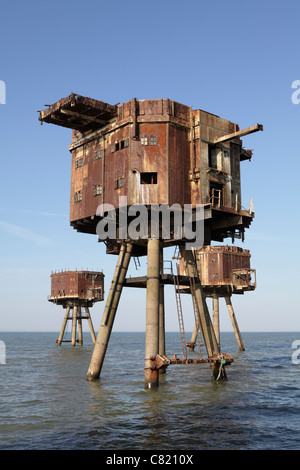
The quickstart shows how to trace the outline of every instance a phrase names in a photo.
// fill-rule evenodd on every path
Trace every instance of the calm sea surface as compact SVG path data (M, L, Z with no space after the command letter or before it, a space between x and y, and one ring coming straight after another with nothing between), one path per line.
M96 382L86 382L86 375L93 349L89 333L84 334L84 345L72 348L68 342L59 347L55 342L59 333L0 333L0 339L6 343L6 364L0 365L1 382L0 405L0 449L39 450L65 449L146 450L158 449L163 450L214 450L300 450L300 365L292 363L292 342L300 339L300 333L242 333L246 351L239 353L234 333L221 333L222 352L232 354L235 362L227 368L228 382L216 382L211 380L210 367L206 364L169 366L167 373L160 376L160 387L156 391L144 389L144 333L112 333L100 380ZM180 341L177 333L166 333L167 355L180 354ZM189 356L197 356L196 351Z

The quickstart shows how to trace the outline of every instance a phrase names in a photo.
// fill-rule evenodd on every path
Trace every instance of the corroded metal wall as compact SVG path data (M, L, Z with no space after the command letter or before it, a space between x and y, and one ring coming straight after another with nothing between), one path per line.
M205 204L209 229L209 238L222 241L229 230L242 229L249 226L254 215L241 207L240 161L251 158L252 152L243 149L238 125L215 115L201 110L194 110L190 107L169 99L141 100L134 99L118 106L72 94L56 103L40 113L40 122L50 122L73 129L72 142L69 148L72 156L70 204L70 222L73 227L82 232L95 233L97 208L101 203L111 204L118 210L120 196L126 196L128 205L137 204ZM262 130L262 126L251 131Z
M104 276L102 272L86 271L64 271L51 274L51 295L47 298L50 301L63 304L65 300L73 299L84 300L91 302L95 302L104 300Z
M246 291L254 290L256 286L256 271L250 267L250 251L239 247L224 245L226 246L206 246L195 252L196 261L201 283L207 296L219 292L221 296L227 293L242 293ZM180 259L179 266L179 271L181 275L186 275L182 261Z

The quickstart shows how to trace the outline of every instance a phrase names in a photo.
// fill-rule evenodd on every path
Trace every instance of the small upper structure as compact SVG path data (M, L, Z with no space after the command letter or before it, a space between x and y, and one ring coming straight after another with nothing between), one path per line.
M210 244L211 240L222 242L226 237L243 237L245 228L249 227L254 216L252 209L247 210L242 206L241 191L240 162L252 158L252 151L244 148L240 137L263 129L262 125L258 124L243 130L235 123L200 109L194 110L190 107L169 99L139 100L135 98L119 106L72 94L40 112L39 121L54 124L72 129L72 142L69 148L72 158L70 208L70 223L78 232L95 233L98 220L97 209L100 204L110 204L119 209L119 196L127 196L127 206L134 204L165 204L170 206L175 203L184 206L184 204L203 204L205 208L205 244Z
M251 268L250 263L250 251L239 247L226 245L222 246L206 246L201 249L195 251L196 262L202 286L206 296L211 296L216 294L223 296L234 294L242 294L247 291L253 291L256 287L256 270ZM180 274L185 275L182 259L180 260L179 267Z
M104 275L102 272L88 271L63 271L59 272L51 273L51 294L48 298L49 301L64 306L64 307L76 305L80 306L91 306L96 302L104 300Z

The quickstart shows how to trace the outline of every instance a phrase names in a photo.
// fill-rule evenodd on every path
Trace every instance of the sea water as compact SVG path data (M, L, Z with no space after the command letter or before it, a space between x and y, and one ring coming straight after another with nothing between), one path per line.
M112 333L99 381L91 382L85 381L93 349L90 333L84 333L84 345L72 347L70 343L56 344L58 333L0 333L0 340L5 343L6 364L0 364L0 450L90 450L94 449L171 450L300 450L300 364L293 359L293 344L300 339L300 333L242 333L245 351L240 352L233 333L221 333L221 350L233 356L234 362L226 368L228 381L213 381L209 364L170 365L165 374L160 374L160 384L158 390L145 390L144 384L145 333ZM180 340L177 333L166 333L166 353L170 358L175 352L180 358ZM188 356L197 357L197 349Z

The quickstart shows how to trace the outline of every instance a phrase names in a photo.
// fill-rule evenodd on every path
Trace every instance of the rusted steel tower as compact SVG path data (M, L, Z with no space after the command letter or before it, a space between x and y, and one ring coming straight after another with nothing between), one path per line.
M47 297L49 301L62 306L66 311L57 343L59 346L63 342L68 342L63 339L68 320L72 320L72 334L71 345L75 346L77 341L79 345L83 345L82 324L82 320L87 318L93 342L95 345L96 339L89 309L95 302L104 301L104 276L102 272L86 271L59 271L51 274L51 295ZM76 339L77 325L78 327L78 340ZM83 308L85 311L85 316L82 312Z
M99 225L103 228L103 220L109 225L107 214L112 216L115 228L106 239L107 253L118 254L118 260L90 365L88 372L88 380L99 378L122 289L126 281L126 274L131 257L148 256L147 279L145 385L150 388L158 385L158 370L170 361L160 353L163 310L163 289L161 281L161 265L164 247L178 245L189 278L193 280L192 293L213 376L220 376L220 369L225 378L225 365L232 360L221 354L211 321L193 253L186 242L195 242L190 234L197 221L197 206L201 205L204 230L202 244L209 245L212 240L221 242L228 237L244 237L244 230L250 226L254 213L241 207L240 162L251 159L253 151L244 149L240 137L263 129L259 124L240 131L238 125L202 110L193 110L189 107L169 99L140 100L134 99L120 105L113 105L100 101L72 94L40 112L39 121L51 123L72 129L72 142L69 148L72 155L70 222L77 231L94 234L103 239L103 233L99 236ZM153 208L173 207L185 209L189 206L190 230L182 223L179 237L174 213L170 218L169 233L166 237L163 217L155 220L158 230L152 235ZM149 224L141 237L132 236L132 222L137 227L136 212L132 212L133 205L146 208Z

